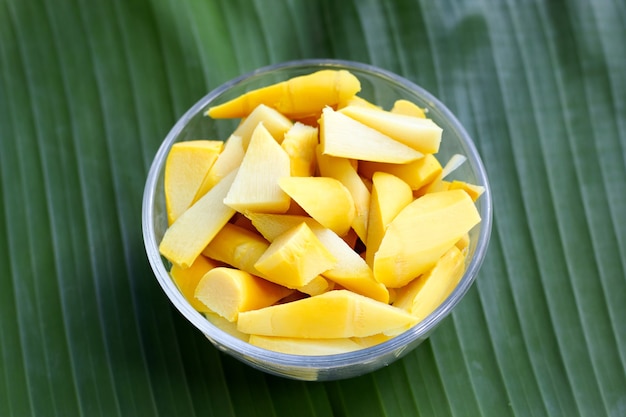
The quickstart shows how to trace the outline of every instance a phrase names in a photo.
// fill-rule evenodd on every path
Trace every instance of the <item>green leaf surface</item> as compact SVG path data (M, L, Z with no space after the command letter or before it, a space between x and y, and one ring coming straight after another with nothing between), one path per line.
M405 0L323 1L287 0L114 0L94 3L83 0L0 0L0 366L0 416L393 416L626 416L626 56L626 5L619 1ZM173 308L150 271L141 236L141 199L148 168L159 145L175 121L202 96L225 81L262 66L302 58L336 58L369 63L400 74L434 93L457 115L475 141L492 182L495 221L489 251L476 282L464 300L426 342L396 363L373 373L345 381L310 383L288 380L261 373L219 352Z

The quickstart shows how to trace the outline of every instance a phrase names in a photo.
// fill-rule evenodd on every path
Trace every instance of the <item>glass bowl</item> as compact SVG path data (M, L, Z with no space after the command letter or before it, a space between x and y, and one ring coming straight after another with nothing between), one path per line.
M264 67L225 83L205 96L186 112L170 131L158 150L151 166L144 191L142 214L143 237L148 258L158 282L175 307L220 350L256 368L269 373L298 380L338 380L365 374L390 364L409 352L424 341L461 300L473 283L485 256L491 232L492 207L491 196L486 172L471 138L453 114L431 94L413 83L395 74L366 64L337 60L300 60ZM396 99L407 99L426 109L428 117L434 120L443 130L440 152L436 155L443 165L454 153L467 156L467 161L452 174L454 178L485 186L485 192L476 202L482 221L470 231L471 238L465 272L458 285L444 302L424 320L405 332L383 343L354 352L320 356L307 356L278 353L251 345L217 328L187 302L169 275L170 263L159 254L158 246L167 227L167 219L164 195L164 167L168 152L175 142L198 139L226 139L235 128L239 120L215 120L203 115L210 106L224 102L247 91L322 69L347 69L361 81L360 96L389 110Z

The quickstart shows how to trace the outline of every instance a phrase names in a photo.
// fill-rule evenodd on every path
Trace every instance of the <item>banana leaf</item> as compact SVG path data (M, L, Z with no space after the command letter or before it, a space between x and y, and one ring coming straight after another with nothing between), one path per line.
M370 0L357 1L255 0L117 0L89 2L84 0L0 0L0 368L0 416L295 416L626 416L626 3L622 1ZM265 65L302 58L332 58L366 62L397 73L431 91L457 115L475 141L490 177L494 204L494 226L488 254L476 282L463 301L426 342L399 361L376 372L347 380L319 383L293 381L261 373L218 351L173 308L154 278L146 258L141 237L141 199L148 168L159 145L179 116L209 90L239 75Z

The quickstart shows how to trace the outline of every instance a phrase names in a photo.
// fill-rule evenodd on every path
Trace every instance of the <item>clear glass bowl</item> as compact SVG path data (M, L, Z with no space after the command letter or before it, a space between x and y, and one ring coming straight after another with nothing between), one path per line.
M366 64L336 60L300 60L264 67L230 81L210 92L186 112L170 131L157 152L148 175L144 193L142 213L143 235L148 258L157 280L175 307L219 349L249 365L269 373L299 380L337 380L365 374L394 362L423 342L460 301L474 282L487 250L491 230L492 216L491 196L486 172L471 138L452 113L431 94L408 80L387 71ZM210 106L224 102L252 89L325 68L348 70L358 77L362 86L360 96L387 109L398 99L407 99L428 110L428 114L443 130L441 147L437 157L443 164L454 154L463 154L468 160L453 173L452 177L484 186L486 190L476 204L483 221L472 229L466 270L458 286L442 304L424 320L399 336L378 345L353 352L322 356L304 356L279 353L256 347L226 333L213 325L200 313L193 309L180 292L168 273L171 264L159 254L158 246L167 227L167 220L164 195L164 166L168 152L175 142L198 139L226 139L239 122L232 120L215 120L203 115Z

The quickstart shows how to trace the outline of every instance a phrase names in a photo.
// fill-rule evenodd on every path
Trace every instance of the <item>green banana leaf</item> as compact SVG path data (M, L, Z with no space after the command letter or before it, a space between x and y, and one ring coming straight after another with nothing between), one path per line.
M626 416L626 3L618 0L526 1L326 0L109 0L1 0L0 5L0 379L0 416ZM172 125L193 103L223 82L261 66L301 58L334 58L365 62L398 73L434 93L457 115L474 139L493 183L494 227L488 254L475 284L459 306L425 343L397 362L374 373L347 380L321 383L297 382L261 373L217 351L169 302L150 271L141 236L141 205L144 182L152 157Z

